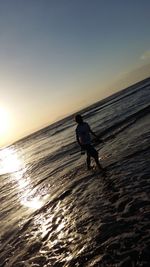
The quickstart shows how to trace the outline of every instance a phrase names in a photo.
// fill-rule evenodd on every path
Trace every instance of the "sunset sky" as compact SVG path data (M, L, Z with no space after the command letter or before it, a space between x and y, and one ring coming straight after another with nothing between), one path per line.
M138 81L150 76L150 0L114 0L0 0L0 146L4 146L67 115L99 100Z

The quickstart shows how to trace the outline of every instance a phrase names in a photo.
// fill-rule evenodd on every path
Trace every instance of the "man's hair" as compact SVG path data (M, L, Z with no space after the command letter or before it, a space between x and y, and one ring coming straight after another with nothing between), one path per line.
M79 114L78 113L75 117L75 121L78 123L82 123L83 121L83 119L81 115Z

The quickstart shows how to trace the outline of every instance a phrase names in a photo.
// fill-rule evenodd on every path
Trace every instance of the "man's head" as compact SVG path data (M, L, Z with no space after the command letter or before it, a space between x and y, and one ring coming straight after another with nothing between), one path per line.
M78 113L75 117L75 121L79 124L83 122L83 120L82 116L79 114Z

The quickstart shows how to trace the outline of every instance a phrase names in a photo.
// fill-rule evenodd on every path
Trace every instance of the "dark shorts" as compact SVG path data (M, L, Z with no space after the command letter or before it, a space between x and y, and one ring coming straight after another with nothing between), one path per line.
M86 152L88 157L89 156L90 156L94 158L98 157L98 153L94 147L92 145L88 144L86 145L84 145L83 148Z

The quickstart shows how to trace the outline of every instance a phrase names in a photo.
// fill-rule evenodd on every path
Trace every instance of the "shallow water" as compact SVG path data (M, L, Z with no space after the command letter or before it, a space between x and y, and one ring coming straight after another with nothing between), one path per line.
M0 266L78 266L149 266L150 259L149 252L150 242L149 205L150 185L149 181L150 167L150 104L150 78L140 83L82 111L93 130L99 134L104 142L96 145L102 166L107 169L107 176L103 177L97 170L86 172L85 157L80 155L80 150L75 141L75 124L72 116L50 126L0 151L0 182L1 192L0 199L1 203L0 210Z

